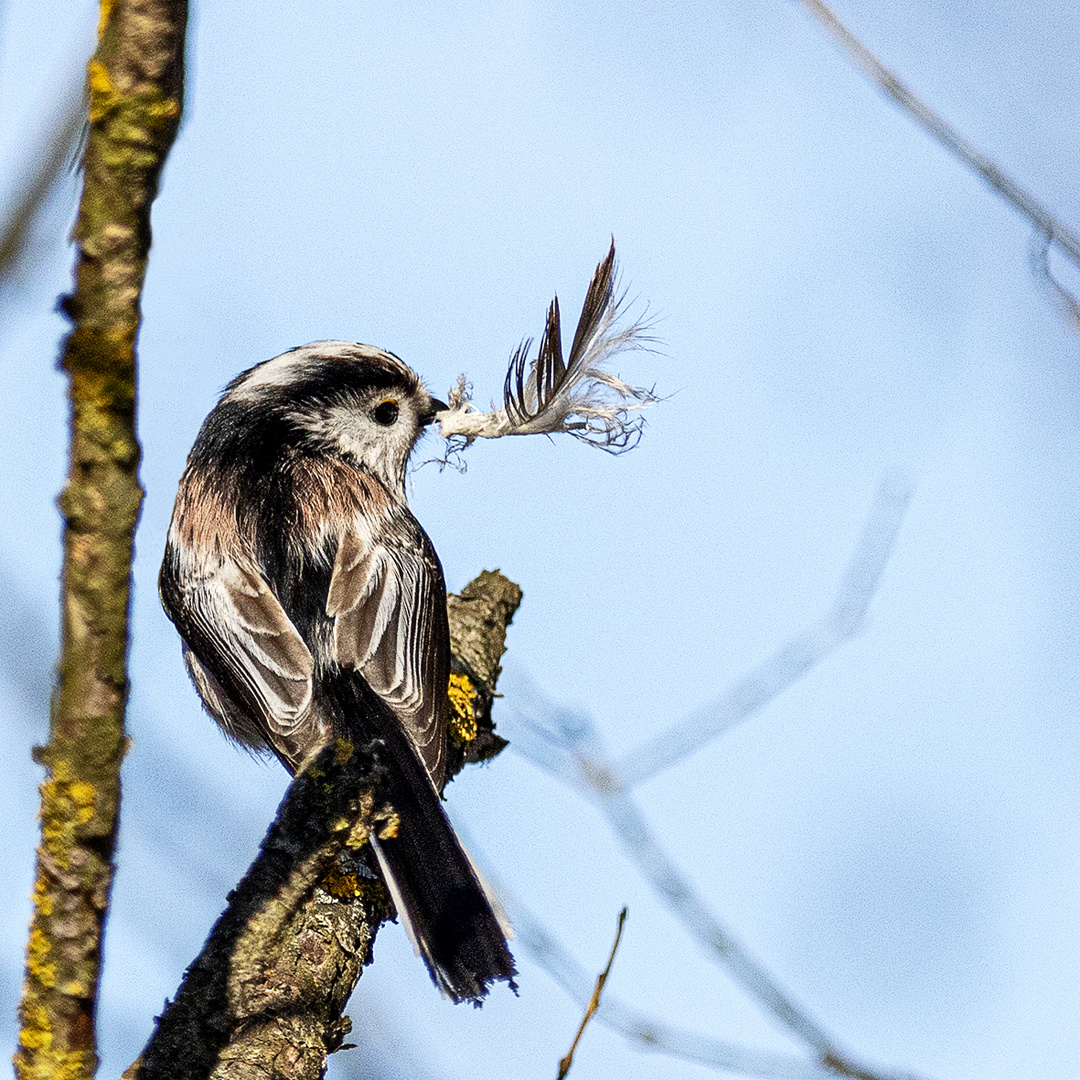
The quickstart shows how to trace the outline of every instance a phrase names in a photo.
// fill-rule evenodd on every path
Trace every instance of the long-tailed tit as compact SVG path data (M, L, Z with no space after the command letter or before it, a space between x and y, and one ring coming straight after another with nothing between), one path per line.
M415 373L395 357L370 346L330 340L298 348L246 371L231 383L202 426L181 479L160 577L161 602L183 638L185 664L208 712L231 737L253 748L271 750L292 774L336 734L384 743L387 795L400 820L395 838L370 839L400 919L440 989L454 1000L479 1000L494 980L512 980L515 970L500 917L439 804L445 778L450 650L444 578L434 547L405 502L407 460L423 429L446 405L432 398Z
M592 279L567 361L563 360L557 299L551 306L537 356L530 364L527 342L511 358L502 407L485 415L468 403L463 377L449 407L432 398L415 373L394 356L369 346L338 341L314 342L252 368L234 379L202 426L181 480L160 577L161 602L183 638L185 664L208 712L231 737L253 748L271 750L293 774L336 734L385 744L388 795L400 821L396 837L370 840L399 916L437 985L454 1000L479 1000L493 980L512 980L515 970L497 907L450 826L439 801L445 779L450 648L443 572L433 546L405 502L407 461L425 425L438 417L443 436L463 439L564 431L616 453L634 444L641 433L640 409L657 399L603 370L610 357L648 341L641 323L617 331L614 243Z

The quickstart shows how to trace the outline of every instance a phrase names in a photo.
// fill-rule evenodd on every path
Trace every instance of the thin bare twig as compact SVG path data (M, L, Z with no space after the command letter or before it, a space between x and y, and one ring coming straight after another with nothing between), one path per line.
M856 1062L846 1050L797 1002L721 923L697 892L695 886L667 854L629 793L623 787L594 725L582 714L561 714L552 707L550 724L521 719L516 723L500 720L501 729L510 736L512 746L546 769L553 759L555 774L589 797L606 817L627 856L708 957L721 966L749 994L815 1053L820 1068L856 1080L883 1080L892 1074L874 1071ZM535 750L547 740L555 747L550 756ZM576 778L571 780L567 764L572 754L576 761ZM576 755L565 746L569 739L577 743ZM531 741L520 737L530 727L534 732ZM572 715L572 728L569 734L564 720Z
M608 995L601 1001L597 1014L597 1021L622 1034L641 1049L701 1064L716 1070L769 1080L835 1080L836 1074L811 1061L787 1055L775 1054L737 1045L664 1023ZM587 973L556 938L499 884L498 888L510 911L519 945L578 1003L584 1005L587 997Z
M671 860L628 791L624 787L594 725L588 717L574 713L571 731L565 723L566 715L534 700L532 719L516 714L513 722L500 721L515 750L546 769L555 758L554 774L588 797L603 813L629 859L709 958L720 964L751 995L798 1038L816 1051L821 1061L852 1077L870 1076L849 1061L848 1056L825 1030L785 991L710 910L689 879ZM537 749L549 741L553 754ZM521 737L530 728L534 738ZM550 718L547 723L540 716L546 711Z
M923 101L869 50L822 0L799 0L845 50L858 66L891 98L950 153L978 175L1025 217L1075 264L1080 267L1080 235L1062 222L1039 201L1011 178L995 162L966 139Z
M595 986L572 1044L566 1055L560 1060L557 1080L564 1080L572 1065L575 1053L586 1027L598 1009L602 993L607 981L617 951L620 943L624 924L629 910L624 906L619 914L616 935L606 966L597 978Z

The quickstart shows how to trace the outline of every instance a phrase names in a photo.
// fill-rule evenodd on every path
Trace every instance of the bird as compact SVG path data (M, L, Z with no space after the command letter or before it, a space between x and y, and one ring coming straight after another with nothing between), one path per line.
M396 912L437 987L452 1000L479 1003L495 981L513 983L516 972L502 910L457 837L440 803L446 778L450 645L444 576L435 548L406 503L406 475L410 456L426 426L447 409L399 357L372 346L344 341L319 341L291 350L242 372L228 384L198 433L179 484L159 579L160 601L181 637L184 663L207 712L230 738L256 751L271 752L293 776L336 736L378 742L385 793L399 820L395 836L369 838Z

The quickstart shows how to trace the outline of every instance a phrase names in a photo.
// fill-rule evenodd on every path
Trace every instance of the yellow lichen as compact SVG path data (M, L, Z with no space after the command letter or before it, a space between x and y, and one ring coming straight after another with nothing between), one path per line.
M336 865L323 880L322 885L326 892L339 899L366 899L385 904L385 889L381 882L376 879L366 877L356 872L346 872Z
M47 883L44 878L39 876L35 883L32 901L39 914L43 917L47 917L51 915L54 909L53 898Z
M27 970L43 987L52 988L56 982L56 965L52 962L47 962L43 959L52 949L52 945L44 931L40 927L34 926L31 931L27 949Z
M33 1056L33 1064L28 1068L24 1066L18 1054L15 1059L16 1075L22 1080L82 1080L93 1075L93 1055L89 1052L52 1050L47 1047L36 1052Z
M475 702L477 694L470 679L467 675L455 672L450 675L448 693L451 708L449 724L449 735L458 746L471 742L477 737L478 728L475 716Z
M88 64L88 81L91 97L89 116L91 122L98 122L121 101L123 96L113 82L104 64L96 59L91 59Z
M335 867L329 873L323 881L323 888L332 895L338 898L354 898L361 895L362 889L358 875L354 873L343 873L339 868Z
M48 1049L52 1043L52 1034L48 1012L44 1006L34 1001L24 1001L21 1011L23 1021L19 1037L20 1044L28 1049L35 1050Z
M19 1044L30 1050L37 1050L46 1049L51 1045L52 1037L51 1032L45 1031L38 1029L30 1029L24 1028L19 1035Z
M352 756L354 749L352 742L347 739L338 737L334 741L335 762L340 766L345 764Z
M30 953L40 956L51 951L52 946L43 931L39 927L34 927L31 932L28 947Z
M380 840L394 839L398 836L400 825L400 818L396 812L390 812L384 817L380 817L376 819L381 823L377 835Z
M77 827L91 821L95 814L95 787L91 783L73 779L74 773L70 761L59 759L52 763L51 774L40 786L42 805L41 813L43 846L63 868L69 866L71 853L75 844Z
M162 101L149 104L147 108L148 115L153 119L168 119L179 115L181 107L179 102L175 99L168 98Z
M114 5L114 0L101 0L99 11L99 19L97 32L99 42L103 37Z
M357 821L351 828L345 842L345 846L350 849L355 850L360 848L369 841L369 830L361 821Z
M75 816L76 824L84 824L94 816L94 806L95 790L93 785L84 781L75 781L68 787L68 792L75 805Z

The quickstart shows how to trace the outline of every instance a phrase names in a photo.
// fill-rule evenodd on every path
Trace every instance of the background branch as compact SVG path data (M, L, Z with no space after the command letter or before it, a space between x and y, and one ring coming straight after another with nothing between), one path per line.
M821 1067L860 1080L880 1080L881 1075L861 1067L811 1015L805 1007L791 997L712 912L690 879L670 858L629 792L621 786L613 761L600 742L599 733L587 717L577 716L575 733L578 743L579 789L590 798L603 813L627 855L660 898L710 959L722 966L738 984L801 1041L814 1051ZM515 725L512 745L520 746ZM531 759L543 765L544 759L529 755ZM555 774L566 780L564 772Z
M722 923L705 902L690 879L669 856L630 793L633 782L643 780L688 755L739 720L752 714L814 667L862 626L870 601L889 558L911 494L907 484L888 477L880 487L832 609L818 626L792 639L756 672L739 682L714 704L646 744L642 750L624 760L632 780L628 781L608 750L598 729L588 716L547 705L533 688L533 716L520 715L503 727L511 733L514 749L588 797L604 815L630 860L709 958L723 967L738 984L815 1054L818 1068L862 1080L877 1080L889 1074L870 1070L856 1061L777 981ZM789 1075L783 1071L758 1075Z
M15 1066L19 1078L93 1076L97 1063L94 1015L99 982L102 932L112 878L128 681L126 670L132 541L143 495L136 475L140 456L135 429L135 346L150 233L149 214L163 163L177 131L182 105L186 4L181 0L119 0L103 4L98 47L89 65L90 119L83 190L74 234L78 249L74 292L62 302L74 326L64 344L62 366L68 375L72 411L69 476L60 504L64 519L61 652L49 743L37 753L48 772L41 788L41 834ZM30 185L30 204L39 199L68 137L63 126L39 179Z
M623 757L617 767L621 784L629 790L697 751L731 727L755 714L825 659L829 654L861 631L881 575L891 555L903 517L912 496L911 483L899 476L886 476L879 487L861 535L853 551L831 609L816 624L785 642L768 660L728 689L724 694Z
M852 32L822 0L799 0L845 50L853 60L877 85L943 147L981 178L1033 224L1037 231L1058 247L1075 265L1080 266L1080 236L1049 211L1045 206L1004 172L999 165L965 138L942 117L923 101L861 41Z
M123 1074L130 1080L186 1080L273 1076L282 1080L314 1080L324 1073L328 1053L338 1048L351 1023L342 1014L370 954L377 930L393 911L365 841L389 811L380 797L379 745L355 746L339 739L293 782L250 870L230 897L228 907L188 971L173 1003L167 1006L142 1056ZM459 753L451 766L455 772L467 761L499 752L492 740L490 709L508 626L521 599L521 590L498 572L485 572L448 601L456 668L467 671L474 729L458 724Z
M76 91L70 94L60 114L55 118L38 151L32 155L33 166L14 199L14 205L0 226L0 284L11 276L25 245L28 232L38 212L55 186L72 154L78 136L86 121L86 103L82 85Z
M622 1034L640 1049L694 1062L716 1070L769 1080L826 1080L837 1073L812 1061L790 1055L770 1053L706 1036L662 1022L606 993L599 1005L596 1016L597 1021ZM496 886L512 917L518 944L582 1008L586 1008L591 996L590 975L565 947L508 888L502 880L485 871Z

